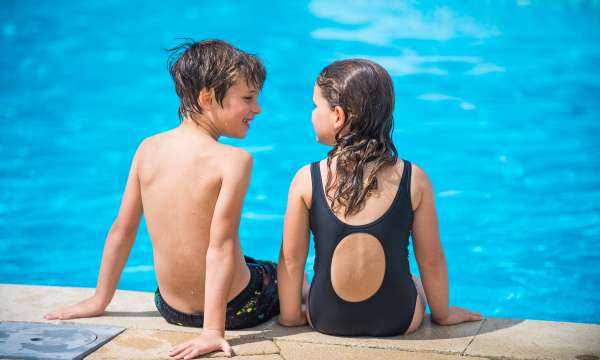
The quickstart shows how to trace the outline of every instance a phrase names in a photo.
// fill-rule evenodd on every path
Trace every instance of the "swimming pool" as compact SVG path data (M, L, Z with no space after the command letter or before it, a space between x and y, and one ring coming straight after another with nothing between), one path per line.
M256 118L247 140L224 140L251 151L256 162L240 228L244 252L260 258L277 259L288 184L298 167L323 157L328 149L316 144L310 122L312 85L320 69L336 58L366 56L384 65L393 77L397 96L394 140L401 155L427 170L435 187L441 233L449 267L452 303L479 311L489 316L600 323L600 176L600 26L600 10L597 2L572 1L554 2L517 1L483 5L479 2L448 2L446 6L407 2L369 2L327 1L257 4L253 2L199 4L189 0L166 8L160 1L146 1L142 7L113 0L63 3L9 1L0 6L0 122L0 283L95 286L104 238L117 211L131 159L137 144L145 137L178 125L176 96L166 69L166 47L175 46L177 37L222 38L263 58L269 74L260 101L264 112ZM153 260L147 232L143 223L119 285L120 289L154 290Z

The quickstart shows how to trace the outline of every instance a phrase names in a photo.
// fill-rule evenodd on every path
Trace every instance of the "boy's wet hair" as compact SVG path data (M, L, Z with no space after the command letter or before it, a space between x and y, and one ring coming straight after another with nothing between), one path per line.
M393 83L387 71L377 63L364 59L348 59L334 62L323 69L317 79L316 84L330 107L340 106L343 110L346 118L344 126L349 131L342 135L340 130L335 137L336 142L327 159L328 170L326 186L327 196L333 210L343 208L345 217L354 214L363 208L367 199L378 187L376 175L382 167L394 165L397 160L397 151L392 140L393 125L394 95ZM332 180L331 163L333 157L337 157L336 166L336 180ZM372 169L368 175L364 173L367 164L372 164ZM363 176L367 176L367 182L363 181Z
M193 113L202 113L198 100L199 94L202 89L213 89L216 100L222 108L222 102L227 92L238 80L243 78L249 86L261 90L266 78L266 70L261 61L254 55L245 52L221 40L206 40L197 42L189 40L173 48L166 50L171 52L168 61L169 72L175 84L176 92L180 99L178 114L181 121L186 115Z

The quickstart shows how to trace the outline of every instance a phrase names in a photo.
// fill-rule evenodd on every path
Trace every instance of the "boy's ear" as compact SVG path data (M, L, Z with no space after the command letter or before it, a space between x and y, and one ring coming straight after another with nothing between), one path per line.
M211 110L214 102L214 91L213 89L203 88L200 92L198 98L198 103L203 111L206 110Z
M338 105L333 108L333 113L334 111L335 117L334 123L333 125L336 132L339 131L344 128L344 127L346 123L346 118L344 110Z

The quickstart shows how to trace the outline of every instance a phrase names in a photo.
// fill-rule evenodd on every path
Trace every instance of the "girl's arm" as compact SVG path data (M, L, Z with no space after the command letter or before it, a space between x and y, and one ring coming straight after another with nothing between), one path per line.
M309 244L309 207L310 202L308 198L312 192L309 166L305 166L298 171L290 185L287 208L284 223L283 238L278 266L278 290L280 302L280 313L279 322L285 326L297 326L306 324L306 316L302 308L302 289L305 265L307 257Z
M125 264L136 236L142 212L142 205L138 171L138 150L133 159L127 182L118 214L106 238L95 294L91 297L76 304L59 309L49 313L43 317L49 320L98 316L102 314L112 299Z
M435 205L433 188L429 179L423 170L413 164L413 174L411 194L414 209L413 234L413 245L416 259L418 263L422 281L431 312L432 321L442 325L456 324L466 321L475 321L483 319L480 314L456 307L449 308L449 300L448 277L446 261L439 237L438 223Z

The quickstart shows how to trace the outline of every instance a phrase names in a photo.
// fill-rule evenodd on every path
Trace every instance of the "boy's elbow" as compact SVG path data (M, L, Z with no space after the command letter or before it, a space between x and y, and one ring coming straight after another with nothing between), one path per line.
M116 236L127 238L131 237L136 235L139 225L140 215L137 215L137 217L128 215L124 215L121 209L113 222L109 231L109 234Z
M232 237L226 237L217 241L212 240L208 247L206 255L206 261L213 261L217 262L233 260L235 256L235 246L236 240Z
M117 221L115 221L111 227L109 231L107 239L109 243L118 244L122 244L129 243L135 235L135 231L132 230Z

